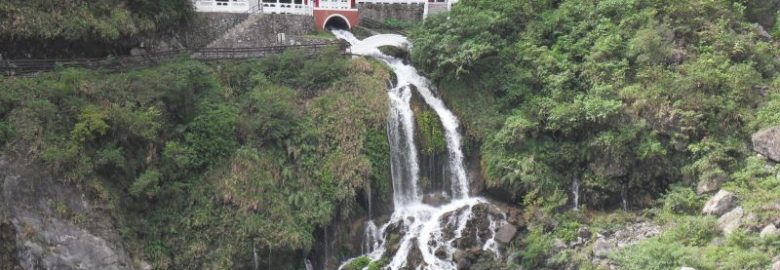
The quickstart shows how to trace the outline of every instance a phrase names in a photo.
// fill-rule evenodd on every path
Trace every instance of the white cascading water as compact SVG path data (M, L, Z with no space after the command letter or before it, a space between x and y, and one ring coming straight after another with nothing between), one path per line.
M579 203L580 185L579 178L577 177L573 178L572 187L571 193L572 191L573 210L575 210L575 211L579 210Z
M439 97L435 95L428 80L419 74L413 66L406 64L400 59L383 54L378 48L384 46L391 46L409 49L411 45L405 37L400 35L376 35L360 41L351 32L340 30L332 30L336 36L349 42L353 54L376 58L383 62L393 70L397 78L397 85L388 91L390 102L390 110L388 120L388 134L391 150L391 170L393 189L394 212L387 223L378 228L372 220L367 223L365 235L364 248L366 255L373 260L380 260L387 250L385 246L388 228L400 225L403 236L400 240L398 249L390 257L386 269L396 270L405 267L424 270L455 270L456 265L451 258L456 250L455 241L462 237L467 225L473 218L473 206L489 203L485 199L469 196L469 182L463 162L464 156L461 147L461 136L458 129L459 121ZM450 171L452 200L447 204L436 207L422 203L422 191L418 189L419 167L414 139L414 117L411 106L412 90L417 91L427 105L435 111L440 119L445 132L448 155L448 167ZM506 223L506 216L502 214L497 218L489 216L490 238L480 244L483 250L493 251L498 257L499 247L494 238L497 230ZM422 260L419 265L408 265L408 258L413 249L421 254ZM452 234L444 233L448 227ZM341 265L346 266L350 260Z

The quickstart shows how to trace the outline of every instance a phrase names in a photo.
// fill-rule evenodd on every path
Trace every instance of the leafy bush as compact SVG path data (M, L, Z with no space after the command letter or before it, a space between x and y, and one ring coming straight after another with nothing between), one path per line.
M671 187L669 191L662 198L664 212L676 214L696 214L703 206L702 199L698 196L692 188L679 185L676 185Z
M371 263L371 259L366 256L362 256L352 260L349 264L345 266L344 270L361 270L366 267Z
M235 126L238 115L235 108L225 105L217 105L205 104L204 112L193 119L189 126L187 135L185 133L185 140L197 154L198 159L195 164L202 165L212 164L221 159L229 156L238 144L235 140Z
M521 254L521 265L526 268L531 268L535 269L544 265L545 259L548 256L553 244L553 238L549 235L545 234L539 229L535 229L530 231L524 240L524 247Z
M160 192L161 184L161 175L158 171L154 170L148 170L139 176L131 186L129 191L131 196L139 197L154 198Z
M418 22L403 20L391 19L389 19L384 22L384 27L391 29L410 29L415 27L419 25L419 23Z
M103 40L113 40L145 31L162 30L180 23L191 17L194 13L191 2L187 0L157 1L147 0L108 0L92 1L74 0L53 2L35 0L31 1L11 0L0 3L0 13L6 14L0 21L0 36L12 39L27 39L32 38L48 40L60 39L65 40L83 40L95 38Z

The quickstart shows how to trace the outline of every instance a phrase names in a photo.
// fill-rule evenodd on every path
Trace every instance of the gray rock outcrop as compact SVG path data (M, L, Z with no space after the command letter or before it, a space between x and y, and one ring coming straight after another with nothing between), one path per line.
M732 209L737 206L737 201L736 196L732 193L724 190L720 190L717 194L710 198L706 203L702 211L703 214L720 216L724 214Z
M752 135L752 139L753 149L760 154L776 162L780 162L780 126L764 129Z
M717 222L720 230L724 232L724 234L729 235L737 229L742 225L742 220L744 215L744 211L742 207L738 207L725 214L720 217Z
M780 230L773 224L769 224L761 230L760 235L761 238L765 238L776 237L780 236Z
M714 192L719 190L722 184L728 180L726 173L721 173L708 178L700 180L697 185L696 193L700 195L702 194Z
M598 238L595 242L593 246L593 253L594 257L599 258L606 258L616 247L616 245L612 242L603 238Z
M124 249L123 244L110 216L70 185L67 185L44 173L46 171L35 164L16 164L0 156L0 183L2 194L0 198L0 209L4 205L9 207L1 212L6 212L5 220L10 221L16 251L15 257L21 269L105 269L112 270L133 269L132 260Z
M514 225L510 224L506 224L503 226L496 232L495 239L498 242L504 244L510 243L516 234L517 233L517 229Z

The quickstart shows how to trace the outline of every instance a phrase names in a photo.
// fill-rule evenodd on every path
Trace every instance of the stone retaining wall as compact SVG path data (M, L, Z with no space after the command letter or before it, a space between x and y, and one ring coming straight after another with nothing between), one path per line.
M424 4L386 3L359 3L357 7L359 11L359 16L360 20L367 20L379 22L384 22L391 19L395 20L410 21L422 21L424 12Z

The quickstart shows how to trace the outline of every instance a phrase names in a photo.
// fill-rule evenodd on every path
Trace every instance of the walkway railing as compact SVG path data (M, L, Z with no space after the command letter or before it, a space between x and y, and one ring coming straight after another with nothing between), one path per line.
M299 49L306 53L317 53L328 48L336 46L343 51L348 47L347 44L341 41L333 41L331 42L295 45L285 45L264 47L246 48L208 48L202 49L192 55L193 58L201 60L239 59L264 57L268 55L281 53L289 49Z
M393 4L397 3L404 4L423 4L427 2L427 0L357 0L357 3L384 3Z
M345 53L348 46L344 41L331 41L322 43L245 48L205 48L194 53L184 50L174 50L139 56L130 56L99 58L46 59L14 59L0 60L0 75L13 76L33 76L40 72L49 71L59 68L80 68L95 69L110 72L125 70L133 68L157 65L162 61L189 54L191 58L205 61L235 59L258 58L274 54L278 54L290 49L298 49L308 54L314 54L334 46Z

